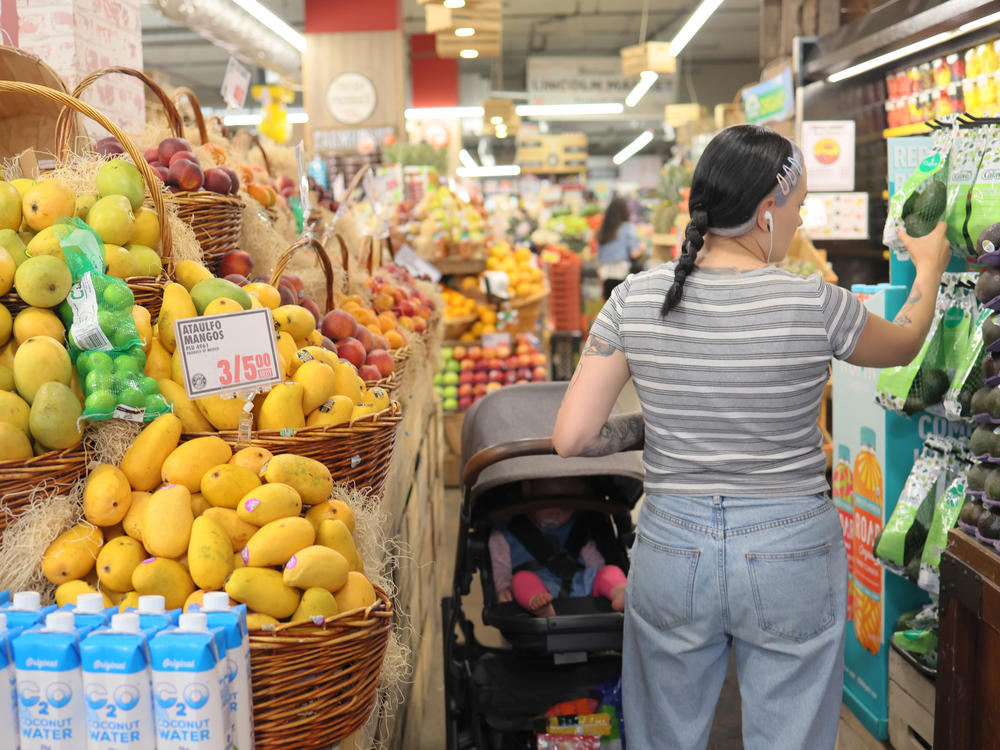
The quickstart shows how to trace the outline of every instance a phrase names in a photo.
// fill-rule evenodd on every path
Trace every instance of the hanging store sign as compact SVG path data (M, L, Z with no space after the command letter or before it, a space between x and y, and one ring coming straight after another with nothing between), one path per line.
M803 121L801 133L801 146L807 172L809 189L814 192L852 192L855 186L855 123L852 119L842 121Z
M755 124L786 120L794 116L795 95L790 68L785 68L782 73L744 90L742 94L742 103L746 123Z
M374 111L377 103L376 90L371 80L358 72L346 72L335 77L328 86L326 93L326 105L331 115L340 122L351 125L355 125L368 119Z
M532 56L527 59L527 92L531 104L568 104L622 102L635 85L636 79L623 76L621 58L614 56L603 57L565 56ZM676 100L676 76L672 74L661 74L656 82L635 109L644 111L658 109Z

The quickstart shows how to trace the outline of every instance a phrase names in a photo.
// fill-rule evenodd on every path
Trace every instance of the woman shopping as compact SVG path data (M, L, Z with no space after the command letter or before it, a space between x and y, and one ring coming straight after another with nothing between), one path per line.
M868 312L854 295L815 276L802 278L771 266L784 258L800 219L807 180L799 148L770 129L747 125L725 129L712 140L695 168L690 197L691 218L679 260L627 278L616 288L595 323L558 416L552 440L560 455L602 455L643 446L646 490L627 580L622 695L630 748L704 749L730 655L734 651L742 700L744 746L749 750L830 750L835 746L842 693L847 567L839 517L829 498L817 416L832 357L870 368L903 365L917 355L929 328L940 280L949 258L943 223L930 235L917 239L902 235L917 271L909 298L892 323ZM643 411L609 418L612 405L631 376Z
M598 275L602 282L604 300L609 299L612 291L629 274L632 262L637 258L640 252L640 245L635 226L631 219L628 205L624 198L616 195L612 199L607 208L597 235Z

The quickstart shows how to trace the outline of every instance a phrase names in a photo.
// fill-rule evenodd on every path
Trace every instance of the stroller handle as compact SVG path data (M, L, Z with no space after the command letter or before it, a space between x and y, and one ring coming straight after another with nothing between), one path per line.
M488 467L503 460L528 456L541 455L551 455L556 453L551 437L515 440L491 446L481 450L472 456L465 465L463 476L463 483L466 488L471 488L476 482L480 474Z

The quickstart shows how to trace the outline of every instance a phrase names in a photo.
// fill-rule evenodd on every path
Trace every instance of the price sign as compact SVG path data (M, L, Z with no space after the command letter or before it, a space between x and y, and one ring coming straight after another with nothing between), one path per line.
M242 108L245 102L252 76L251 72L234 58L230 56L225 73L221 89L222 97L230 108Z
M309 200L309 196L308 174L305 157L304 143L301 140L295 147L295 153L299 183L300 204L303 214L303 222L307 221L310 211Z
M194 399L223 394L264 390L281 380L273 322L270 310L265 308L225 314L175 320L177 346L180 352L183 380L188 397Z

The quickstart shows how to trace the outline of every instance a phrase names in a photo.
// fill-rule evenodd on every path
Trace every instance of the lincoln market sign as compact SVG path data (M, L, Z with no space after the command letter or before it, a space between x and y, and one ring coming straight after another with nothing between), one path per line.
M754 124L772 121L782 121L790 118L794 112L795 97L790 68L785 68L781 74L774 78L768 79L745 90L742 95L742 101L745 118L748 123Z
M527 59L527 91L530 104L565 104L622 102L635 85L639 79L623 77L621 71L621 58L617 56L598 57L582 56L532 56ZM672 74L661 74L654 85L637 106L639 110L662 110L663 105L675 102L676 90L676 76Z

